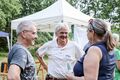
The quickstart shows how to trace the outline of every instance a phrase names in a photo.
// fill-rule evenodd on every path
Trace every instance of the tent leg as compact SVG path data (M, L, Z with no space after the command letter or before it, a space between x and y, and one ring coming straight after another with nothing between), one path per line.
M7 37L8 49L10 52L10 46L9 37L7 35Z
M71 25L71 29L72 35L72 40L74 40L74 25L75 24Z
M11 28L11 39L10 50L12 47L12 40L13 34L13 30Z

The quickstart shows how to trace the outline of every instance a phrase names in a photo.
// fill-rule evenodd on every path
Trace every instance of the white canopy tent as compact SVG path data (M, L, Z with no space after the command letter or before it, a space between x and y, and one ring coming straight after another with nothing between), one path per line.
M85 27L88 23L88 20L92 18L92 17L89 16L83 13L76 9L72 6L65 0L59 0L57 1L53 4L47 8L41 11L35 13L28 16L25 16L25 17L14 20L11 21L11 42L12 40L12 30L15 30L18 25L21 21L28 20L34 21L37 25L37 26L40 31L49 32L53 32L55 27L56 23L63 21L63 22L67 22L69 25L74 24L81 25L85 25ZM11 43L12 45L12 42Z

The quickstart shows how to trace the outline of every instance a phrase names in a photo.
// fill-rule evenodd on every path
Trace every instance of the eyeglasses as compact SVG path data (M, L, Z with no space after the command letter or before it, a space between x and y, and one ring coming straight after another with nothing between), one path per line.
M60 34L68 34L68 32L60 32Z
M23 32L30 32L35 35L38 33L30 30L23 30Z
M94 26L93 21L95 20L91 19L90 18L89 23L94 31L96 30L94 28L95 24Z

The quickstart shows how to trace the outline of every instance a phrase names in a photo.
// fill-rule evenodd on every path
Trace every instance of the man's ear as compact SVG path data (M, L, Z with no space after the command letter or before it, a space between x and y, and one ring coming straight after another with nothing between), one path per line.
M25 32L21 32L21 37L24 38L26 37L24 33Z

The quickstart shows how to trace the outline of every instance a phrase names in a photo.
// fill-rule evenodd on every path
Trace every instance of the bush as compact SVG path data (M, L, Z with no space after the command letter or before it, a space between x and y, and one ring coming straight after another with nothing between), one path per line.
M3 57L7 57L8 53L9 52L0 52L0 56Z
M36 56L35 55L36 50L39 48L39 45L35 45L29 48L30 53L31 51L32 56Z
M8 50L7 39L4 37L0 37L0 51L5 52L9 51Z

